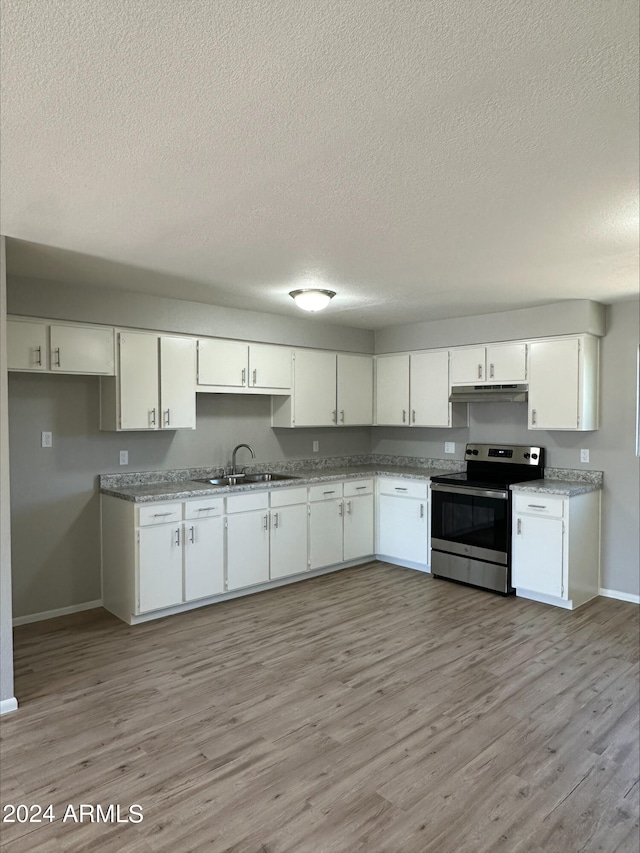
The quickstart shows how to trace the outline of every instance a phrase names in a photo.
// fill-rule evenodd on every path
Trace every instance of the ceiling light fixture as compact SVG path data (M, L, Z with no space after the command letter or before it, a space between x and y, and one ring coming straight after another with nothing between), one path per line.
M297 306L305 311L316 312L325 308L336 294L335 292L327 289L308 288L291 291L289 295L293 298Z

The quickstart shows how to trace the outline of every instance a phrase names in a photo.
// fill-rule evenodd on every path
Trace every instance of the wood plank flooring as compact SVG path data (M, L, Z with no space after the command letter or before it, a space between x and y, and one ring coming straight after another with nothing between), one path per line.
M382 563L370 564L131 628L101 609L15 629L16 691L21 708L0 721L0 790L2 803L53 805L54 822L1 824L3 853L358 853L638 853L639 773L638 606L600 598L573 613L514 598L506 599ZM132 803L143 807L142 823L62 822L68 804L119 805L124 820Z

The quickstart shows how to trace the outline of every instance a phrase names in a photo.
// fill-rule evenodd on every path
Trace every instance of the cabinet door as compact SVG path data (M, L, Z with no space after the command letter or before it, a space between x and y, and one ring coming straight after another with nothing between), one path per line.
M314 569L343 562L343 500L329 500L310 504L309 520L309 550L310 568Z
M182 570L183 560L182 537L182 525L163 525L141 528L138 533L138 612L142 613L180 604L183 599L183 583Z
M379 514L378 553L385 556L426 565L428 564L428 507L427 502L396 497L382 494L379 498Z
M161 428L170 429L188 428L195 429L196 425L196 343L195 339L165 336L160 338L160 401L161 415L160 424Z
M249 370L248 383L251 387L268 389L285 390L290 390L292 383L292 350L285 347L250 344L249 349Z
M296 350L294 362L294 426L323 426L336 424L336 355L332 353L314 351Z
M411 425L422 426L449 427L450 423L449 382L449 355L447 351L441 352L426 352L410 356L410 383Z
M197 521L185 522L184 529L184 600L189 601L224 593L224 529L222 516Z
M267 509L249 512L227 515L227 590L234 590L269 581L269 515Z
M307 522L308 517L307 504L303 504L271 509L271 537L270 548L271 564L270 575L272 579L298 574L308 570L308 545Z
M154 335L131 332L122 332L119 336L119 384L120 406L120 429L157 429L159 425L159 381L158 338Z
M512 542L512 583L515 588L541 593L561 598L564 594L563 575L563 520L523 515L516 515L514 519L514 528Z
M79 326L63 326L51 325L50 331L51 371L67 373L82 373L110 375L115 374L114 361L114 355L113 330Z
M243 342L209 339L198 339L198 366L197 381L199 385L221 386L242 388L248 386L248 345Z
M48 326L43 323L35 323L7 320L7 365L9 370L23 370L44 371L47 366L47 338Z
M529 428L550 430L557 429L578 429L579 395L579 343L577 338L551 341L535 341L530 344L529 414Z
M396 356L381 356L376 359L376 418L375 423L381 425L399 425L408 424L409 405L409 355L398 355Z
M455 348L450 351L450 379L452 384L473 384L486 379L485 364L485 347L477 347L475 348Z
M357 497L346 498L344 502L344 541L343 556L345 561L375 554L374 537L374 501L373 494Z
M337 354L337 395L338 425L371 425L373 418L373 358L368 356Z
M495 381L499 383L524 382L527 378L527 366L526 362L527 352L526 344L503 344L488 346L486 350L486 367L487 373L486 377L489 382Z

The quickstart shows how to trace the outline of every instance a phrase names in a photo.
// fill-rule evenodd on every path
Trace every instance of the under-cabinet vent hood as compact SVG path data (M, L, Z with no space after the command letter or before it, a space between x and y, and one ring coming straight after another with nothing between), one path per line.
M450 402L526 402L528 397L528 386L524 384L487 384L485 385L475 385L455 386L451 387Z

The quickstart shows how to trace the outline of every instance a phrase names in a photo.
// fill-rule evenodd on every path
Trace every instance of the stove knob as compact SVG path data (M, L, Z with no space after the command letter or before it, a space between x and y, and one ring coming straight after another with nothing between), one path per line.
M470 449L467 449L466 452L467 455L469 455L473 453L474 452Z
M473 449L472 451L473 455L477 456L479 451L477 449Z
M526 452L525 454L524 452L524 457L525 459L529 459L530 457L530 453Z
M538 458L538 454L536 453L532 453L531 456L531 458L535 460L536 459Z

